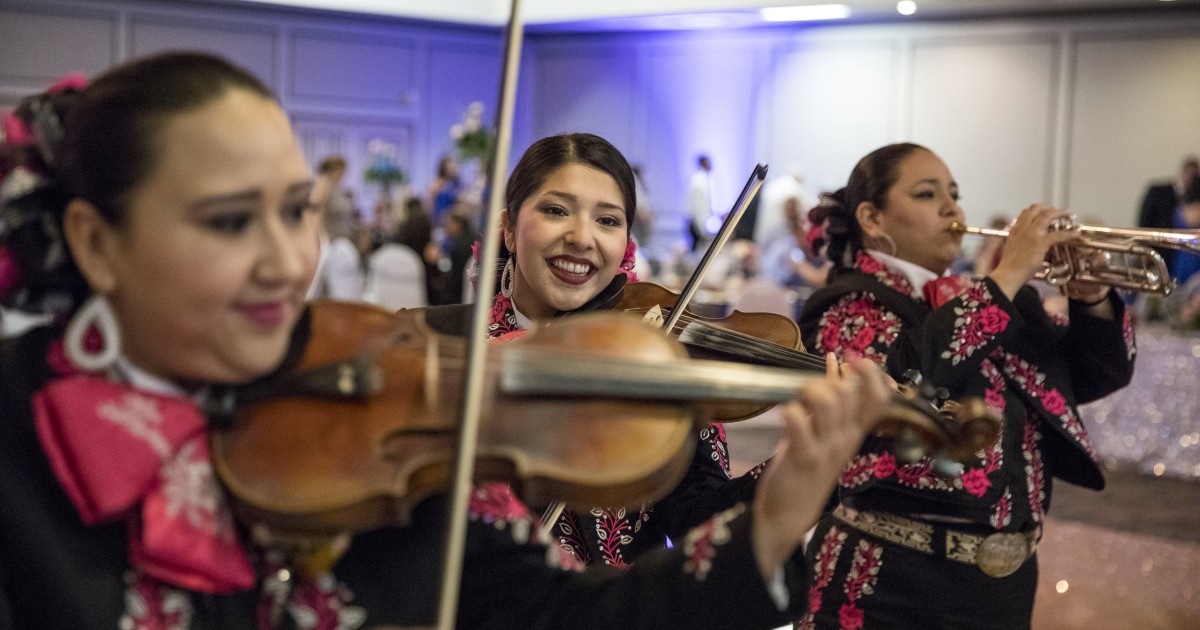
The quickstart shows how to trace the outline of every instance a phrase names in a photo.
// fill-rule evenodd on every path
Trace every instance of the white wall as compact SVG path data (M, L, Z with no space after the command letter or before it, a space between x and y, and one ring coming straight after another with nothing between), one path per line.
M599 34L544 36L536 42L539 81L563 85L563 90L541 90L535 97L535 135L568 129L593 130L610 137L647 170L647 184L662 214L658 228L665 235L677 235L686 178L695 151L710 150L730 200L756 160L768 161L777 175L790 164L802 165L811 188L833 189L843 184L857 158L885 143L910 140L929 146L946 160L960 183L969 220L978 225L996 212L1012 216L1031 201L1051 201L1114 225L1132 226L1147 182L1174 176L1184 154L1200 153L1200 12L1190 11L1163 18L1125 16L751 30L738 33ZM561 104L565 97L569 103L619 101L620 116L592 117ZM610 68L603 81L590 80L598 66Z

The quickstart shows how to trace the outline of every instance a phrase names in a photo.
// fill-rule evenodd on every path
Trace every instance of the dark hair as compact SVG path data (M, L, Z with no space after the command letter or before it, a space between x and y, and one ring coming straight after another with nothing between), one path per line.
M863 248L863 231L856 218L856 211L861 202L869 202L880 209L886 209L887 192L898 180L900 163L917 150L929 150L922 146L911 143L898 143L879 148L862 158L853 169L846 186L833 193L823 193L821 203L810 211L808 217L811 224L820 230L819 235L812 242L813 250L822 254L839 268L849 268L853 266L855 254Z
M450 166L456 162L455 158L451 155L445 155L438 161L437 172L437 177L444 180L452 177Z
M621 194L625 212L627 231L634 221L636 212L636 198L633 171L623 155L608 141L596 135L585 133L575 133L550 136L537 141L527 149L508 179L505 202L509 220L515 223L521 205L543 185L553 172L565 165L574 163L589 166L610 175L615 181ZM501 263L509 255L502 246Z
M80 198L93 204L107 223L117 226L123 224L129 198L135 188L152 172L161 153L162 128L172 116L196 110L238 87L275 101L272 91L249 73L216 56L203 53L170 52L132 60L107 71L84 89L33 96L24 103L40 103L41 120L24 120L35 139L43 159L36 166L45 180L39 187L5 204L0 215L0 247L16 262L20 278L16 287L0 287L0 303L21 309L69 314L89 292L86 284L67 251L61 235L63 212L70 199Z
M347 165L346 159L341 155L336 154L328 156L321 160L318 167L318 172L321 174L327 174L337 170L344 170Z
M1200 175L1197 175L1188 182L1181 199L1181 204L1187 204L1200 203Z

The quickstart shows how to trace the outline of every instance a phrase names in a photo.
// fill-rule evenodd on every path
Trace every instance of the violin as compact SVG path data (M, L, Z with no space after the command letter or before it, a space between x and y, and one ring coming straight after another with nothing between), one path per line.
M805 352L798 324L791 318L780 314L734 311L722 318L705 318L686 310L667 333L680 341L692 358L731 361L749 364L821 372L825 371L824 358ZM650 281L625 284L613 308L622 312L638 315L659 323L657 313L669 313L678 303L680 295ZM712 420L716 422L731 422L756 416L771 408L774 403L729 403L715 407Z
M258 537L309 547L338 534L406 524L416 503L450 487L465 351L464 339L434 334L419 311L394 313L371 305L318 300L310 305L310 338L297 365L234 394L232 420L211 430L210 447L214 470L228 490L235 515ZM562 501L572 506L636 506L662 497L679 483L691 459L698 423L717 403L790 400L804 383L818 376L787 370L690 359L679 342L621 313L588 313L540 327L517 340L489 347L484 398L474 480L510 482L528 504ZM927 445L922 450L970 454L994 440L1000 426L994 417L958 423L952 433L936 418L939 410L921 400L897 400L878 430L895 435L907 434Z

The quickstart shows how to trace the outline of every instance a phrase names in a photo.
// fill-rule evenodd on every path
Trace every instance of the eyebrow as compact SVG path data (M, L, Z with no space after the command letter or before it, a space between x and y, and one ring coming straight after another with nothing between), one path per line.
M201 210L207 207L258 201L262 196L261 190L251 189L231 193L217 195L201 198L188 206L193 210ZM313 182L309 179L289 185L285 193L286 197L301 196L307 198L313 186Z
M938 179L934 178L929 178L920 180L913 185L932 184L936 185L940 183ZM957 181L951 180L948 185L949 187L958 187Z
M571 193L561 191L551 190L545 192L544 195L548 195L560 197L574 203L578 203L578 197ZM596 205L603 208L607 208L624 211L622 206L604 201L600 201Z

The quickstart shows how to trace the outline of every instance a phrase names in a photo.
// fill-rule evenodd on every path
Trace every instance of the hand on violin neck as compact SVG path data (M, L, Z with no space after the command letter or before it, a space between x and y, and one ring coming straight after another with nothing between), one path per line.
M879 368L869 361L862 360L840 365L839 374L811 383L799 392L797 400L783 408L784 438L777 453L760 480L754 502L754 548L759 568L765 580L769 580L774 573L801 546L805 532L815 524L842 468L858 449L869 430L875 425L892 392Z

